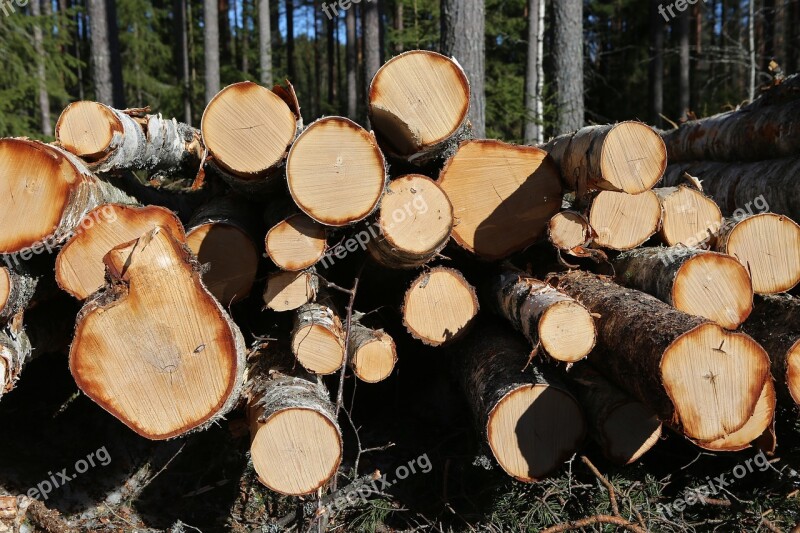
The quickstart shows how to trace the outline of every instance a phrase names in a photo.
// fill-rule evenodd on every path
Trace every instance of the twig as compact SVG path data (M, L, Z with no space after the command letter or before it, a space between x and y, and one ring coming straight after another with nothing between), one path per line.
M605 487L608 491L613 514L618 517L621 517L617 501L614 487L599 471L591 462L587 457L582 455L581 460L592 472Z
M604 524L615 525L629 531L636 533L647 533L646 530L620 517L600 514L582 519L555 525L542 531L541 533L559 533L584 528L596 524Z

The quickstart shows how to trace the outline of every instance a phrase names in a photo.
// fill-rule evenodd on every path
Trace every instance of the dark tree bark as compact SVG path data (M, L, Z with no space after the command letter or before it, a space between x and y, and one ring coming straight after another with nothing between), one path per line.
M179 36L176 42L175 50L177 62L179 66L178 76L182 89L182 94L184 113L184 121L187 125L191 125L192 121L191 95L190 74L188 44L186 0L174 0L173 2L175 35Z
M294 37L294 0L285 0L286 13L287 49L287 70L290 81L297 81L296 76L294 50L295 46Z
M679 102L681 118L686 118L690 107L691 94L690 81L691 60L690 55L690 38L691 12L687 10L680 14L676 21L679 52Z
M541 91L543 84L541 68L542 62L544 24L543 15L545 0L528 0L528 54L526 68L526 86L525 95L526 115L524 129L524 144L539 144L544 141L542 120L543 104Z
M118 34L116 20L116 12L113 1L107 0L87 0L90 27L91 43L91 61L93 73L93 81L95 89L95 98L99 101L117 108L125 108L124 95L122 91L122 85L121 62L119 56Z
M347 116L354 121L357 117L357 100L358 96L357 77L357 67L356 42L357 38L356 31L356 17L355 10L351 8L347 11L345 16L346 26L346 65L347 87Z
M208 102L220 91L220 63L218 9L219 8L217 0L204 0L204 42L205 64L205 101Z
M383 49L380 28L380 11L379 0L363 3L364 9L364 61L366 92L369 93L369 86L374 76L382 64L383 60Z
M658 7L661 3L661 0L651 0L650 13L650 58L649 69L650 123L657 127L661 127L662 123L663 105L664 37L664 32L665 26L663 17L659 14Z
M775 19L776 11L775 0L764 0L763 7L763 34L762 38L763 46L762 70L767 72L770 62L774 59L775 53Z
M258 0L259 54L260 78L261 84L266 87L270 87L273 85L272 64L270 6L269 0Z
M557 90L557 99L558 117L555 134L562 134L582 128L584 121L583 43L583 0L562 0L554 2L554 41L555 83Z
M404 0L396 0L394 23L394 27L396 38L393 49L395 54L401 54L404 50L403 42L404 22Z
M469 116L476 137L480 138L485 137L485 6L483 0L442 0L441 6L442 40L442 50L445 55L455 57L464 69L470 82L471 90L471 102Z

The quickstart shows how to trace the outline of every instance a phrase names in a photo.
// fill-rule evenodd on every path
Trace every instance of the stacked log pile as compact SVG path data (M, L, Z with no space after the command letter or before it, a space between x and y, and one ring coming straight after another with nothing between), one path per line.
M469 82L457 62L433 52L415 51L396 56L377 72L368 94L371 131L344 117L326 117L304 126L293 86L266 88L246 81L225 88L208 104L199 130L142 110L118 110L93 102L74 102L62 113L53 145L19 138L0 139L0 367L0 395L11 391L33 355L69 346L69 369L82 392L137 434L159 441L202 430L238 408L249 417L252 462L262 484L281 494L307 495L327 486L339 468L347 441L340 428L342 387L347 375L368 384L390 379L407 346L431 346L452 360L453 378L461 382L480 436L502 469L516 479L531 483L553 472L591 437L613 462L631 464L659 441L664 426L709 451L741 450L772 430L777 398L800 403L800 303L788 293L800 280L800 198L796 190L776 192L797 167L800 147L760 132L799 104L793 92L779 86L740 110L687 125L664 135L639 122L587 127L534 148L472 137L468 120ZM57 297L62 291L82 304L70 339L54 341L39 333L38 304ZM371 299L396 310L396 322L378 323L371 309L357 308L364 269L376 280ZM249 314L268 315L280 331L251 331ZM737 153L754 160L765 156L756 140L786 159L740 163L728 161Z

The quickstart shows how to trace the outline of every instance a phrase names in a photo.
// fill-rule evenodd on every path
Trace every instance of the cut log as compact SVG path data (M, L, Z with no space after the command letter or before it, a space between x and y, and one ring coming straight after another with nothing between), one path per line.
M753 305L753 289L748 271L734 258L724 254L683 247L662 248L655 247L636 249L619 255L613 262L618 283L648 293L686 313L706 318L727 329L737 329L750 315Z
M456 61L431 51L416 50L396 56L379 69L371 83L369 94L369 118L383 149L389 154L416 163L423 164L455 149L459 141L464 139L467 134L465 126L470 103L470 86L464 71Z
M140 207L118 204L103 204L90 211L84 218L75 234L60 251L57 257L55 269L57 283L65 291L79 300L84 300L105 285L105 266L102 260L110 250L136 239L158 226L165 228L178 241L186 241L183 226L172 212L161 207L153 206Z
M284 219L269 230L265 239L265 246L267 255L278 268L287 271L300 271L311 267L322 259L327 249L327 233L325 227L302 213L298 213Z
M4 324L16 315L26 309L31 303L42 280L42 276L33 273L26 263L13 264L9 261L6 266L0 266L0 324Z
M203 273L203 280L209 290L223 305L227 306L242 300L249 295L257 274L259 259L259 247L256 243L262 239L253 237L259 231L253 228L254 213L246 203L232 196L216 198L200 208L189 223L185 241L202 265L208 265L208 270Z
M565 189L576 192L579 198L591 190L605 190L638 194L653 188L662 177L667 164L666 148L658 133L650 127L640 122L624 122L612 125L589 126L575 132L556 137L542 147L551 155L560 168Z
M313 301L316 297L319 286L319 280L314 273L307 271L297 272L281 271L269 274L263 297L267 309L279 312L283 312L295 310Z
M584 306L547 283L532 278L519 271L507 270L493 277L487 288L485 299L492 311L504 317L533 344L535 351L541 346L548 355L558 361L573 363L586 357L595 345L596 337L596 330L593 318Z
M0 174L3 178L2 192L0 196L0 225L3 229L0 235L0 254L18 255L24 260L44 252L50 253L69 239L87 213L100 204L114 202L135 205L135 200L93 175L78 158L58 148L35 141L23 139L0 139Z
M572 211L562 211L553 216L548 223L548 236L549 240L558 250L576 255L580 255L585 248L589 247L593 240L594 233L586 217L578 212Z
M270 90L251 82L241 82L226 87L210 101L203 114L201 125L203 140L216 166L220 168L227 182L243 192L260 193L280 186L280 175L275 171L283 165L290 146L296 135L299 118L281 97Z
M158 227L137 240L112 250L105 258L109 281L104 290L87 301L79 316L69 362L71 372L81 390L99 405L141 436L155 440L167 439L210 426L233 408L240 396L244 370L245 345L241 332L203 284L200 277L200 268L189 251L164 228Z
M800 405L800 299L786 295L756 296L754 311L742 329L763 345L770 357L772 364L772 372L778 384L778 390L781 394L788 395L796 404Z
M486 260L502 259L544 238L549 220L561 207L561 188L558 169L544 151L534 147L513 145L496 141L481 140L463 142L454 156L448 160L440 175L439 184L448 196L454 208L455 226L453 232L454 239L462 247Z
M726 218L716 243L716 251L731 255L746 267L752 279L754 293L760 294L773 294L787 292L800 282L800 225L787 217L770 213L764 213L738 220Z
M716 203L701 192L685 185L681 186L653 189L661 202L662 212L661 228L659 232L660 239L668 246L684 245L690 247L694 247L714 235L722 223L722 213Z
M469 341L459 345L455 369L477 424L479 433L487 442L496 460L507 474L520 481L535 482L554 472L578 449L585 436L585 421L577 401L557 377L528 363L529 348L508 330L493 326L482 326L469 335Z
M375 211L382 196L387 182L386 163L373 135L348 119L340 117L327 117L314 122L299 136L289 152L286 173L289 190L296 204L310 217L320 223L331 226L345 226L362 220Z
M355 375L361 380L368 383L377 383L386 379L391 375L397 360L397 356L395 343L391 336L381 330L374 330L357 323L351 329L349 344L349 364Z
M631 194L608 191L602 191L597 194L591 202L589 210L589 222L591 227L596 233L594 244L601 247L613 250L628 250L638 247L649 239L660 227L662 211L658 196L653 191L646 191L640 194Z
M309 372L319 375L330 375L342 368L345 362L345 333L340 319L332 308L315 303L311 303L301 307L296 311L291 339L292 352L299 363Z
M341 431L336 420L335 410L324 384L316 377L308 374L281 355L275 356L268 351L256 354L256 361L251 367L245 395L247 399L247 412L250 428L250 453L259 481L270 489L281 494L299 496L313 493L327 483L337 472L341 462L343 449Z
M375 224L381 233L377 239L369 239L367 247L372 258L380 264L389 268L417 268L434 259L449 241L453 225L453 208L447 196L433 180L421 175L408 175L393 180L389 185L378 212Z
M430 346L440 346L462 337L479 311L479 305L475 290L458 270L444 267L435 267L423 273L414 280L405 294L402 310L404 326L413 337Z
M708 320L686 314L647 294L620 286L605 278L584 272L575 271L558 276L559 288L579 301L597 315L598 343L604 348L603 357L595 366L617 385L656 412L661 419L694 440L712 441L737 431L751 418L769 372L769 360L763 348L747 335L729 332Z
M204 151L198 130L172 119L164 119L161 115L135 114L135 110L121 111L97 102L80 101L72 103L65 108L58 120L55 130L56 139L64 149L87 161L87 165L93 172L108 172L126 169L131 170L166 171L170 172L185 171L192 175L200 171L200 162Z
M635 462L659 441L662 431L662 423L650 408L633 399L607 380L589 365L583 364L571 367L569 374L574 384L573 389L585 414L590 429L589 434L600 446L605 456L614 463L621 465L627 465Z

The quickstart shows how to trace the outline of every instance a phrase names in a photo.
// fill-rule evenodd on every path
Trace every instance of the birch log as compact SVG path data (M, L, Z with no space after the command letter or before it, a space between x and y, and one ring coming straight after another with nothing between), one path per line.
M361 380L368 383L376 383L387 379L391 374L397 361L397 351L393 338L383 331L368 328L356 322L351 329L349 344L349 352L348 356L349 364L355 375Z
M331 307L314 303L310 303L299 308L295 313L294 326L291 336L291 344L292 352L299 363L309 372L319 375L330 375L340 369L345 363L345 334L340 318Z

